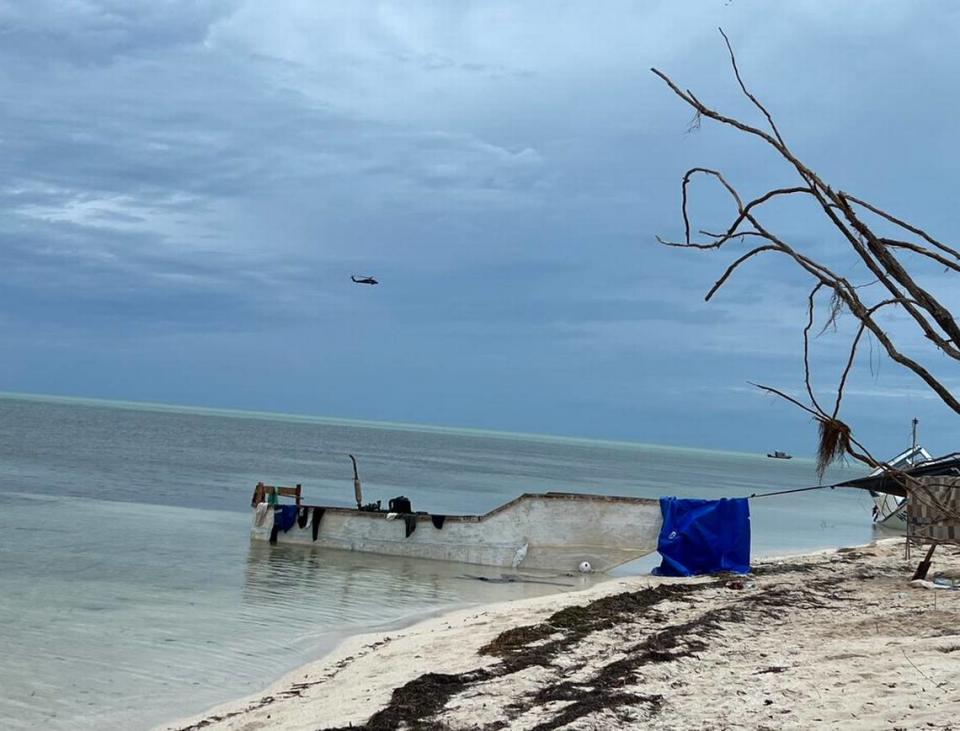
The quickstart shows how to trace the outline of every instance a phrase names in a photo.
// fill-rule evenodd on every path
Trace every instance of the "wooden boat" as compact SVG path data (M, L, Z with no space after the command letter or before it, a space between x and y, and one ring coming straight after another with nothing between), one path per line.
M303 518L286 531L277 530L276 542L323 548L512 568L563 571L605 571L656 551L662 520L658 500L558 492L525 494L482 515L432 515L421 512L393 512L377 509L379 504L360 508L359 479L355 479L358 508L303 504L300 485L287 487L258 484L254 493L252 539L270 540L278 510L270 504L275 498L290 497ZM315 541L313 527L315 507L320 515Z
M788 459L786 460L792 459L792 455L782 451L776 451L773 453L767 453L767 458L782 459Z

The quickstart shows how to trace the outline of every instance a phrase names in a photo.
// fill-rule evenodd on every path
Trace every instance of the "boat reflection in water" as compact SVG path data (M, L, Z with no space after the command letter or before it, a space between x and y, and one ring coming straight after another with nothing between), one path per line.
M273 545L252 539L247 556L243 597L244 611L252 627L262 630L264 621L289 633L315 638L395 624L416 615L474 604L518 599L586 588L597 579L589 575L506 571L498 568L410 558L383 556L294 545Z

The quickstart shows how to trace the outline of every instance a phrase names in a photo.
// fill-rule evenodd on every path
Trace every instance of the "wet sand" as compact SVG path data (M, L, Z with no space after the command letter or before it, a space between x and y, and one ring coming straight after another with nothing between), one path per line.
M254 731L258 729L415 728L471 729L716 728L772 729L789 728L955 728L960 726L960 591L909 583L921 552L905 562L902 538L867 546L755 563L752 576L667 579L646 576L612 579L584 591L483 606L442 615L401 630L351 637L325 658L289 674L262 693L161 728ZM960 577L960 548L939 547L928 578L942 574Z

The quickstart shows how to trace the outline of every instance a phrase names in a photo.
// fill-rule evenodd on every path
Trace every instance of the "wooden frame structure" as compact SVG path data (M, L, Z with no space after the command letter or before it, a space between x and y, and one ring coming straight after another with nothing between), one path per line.
M259 481L255 487L251 502L251 507L256 507L259 503L268 502L268 496L275 495L278 497L291 497L295 499L295 503L297 507L301 507L302 493L302 486L298 483L294 487L267 485Z
M909 549L911 545L920 546L929 545L928 551L916 570L913 579L922 579L926 577L935 548L941 544L960 545L960 477L943 475L906 478L907 504L907 550L909 559Z

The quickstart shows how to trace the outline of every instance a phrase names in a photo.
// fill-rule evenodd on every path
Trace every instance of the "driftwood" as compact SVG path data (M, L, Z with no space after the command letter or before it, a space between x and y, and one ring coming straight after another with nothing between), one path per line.
M908 266L902 260L912 256L931 262L950 274L960 272L960 251L940 241L922 229L858 197L831 186L793 154L767 108L750 92L741 76L734 51L726 35L720 29L739 88L766 121L765 127L755 126L715 110L656 68L650 70L696 113L690 129L698 129L704 117L754 137L775 150L799 179L798 184L771 189L751 198L742 195L719 170L701 167L690 168L683 176L681 188L684 237L678 241L657 238L663 246L707 250L748 242L755 245L732 261L704 297L708 302L743 264L760 255L776 252L789 258L814 281L808 297L808 319L803 331L803 356L807 404L774 387L751 384L791 402L811 414L819 426L818 470L821 476L830 462L848 455L871 466L883 466L854 437L851 430L839 417L846 383L865 332L874 337L892 360L915 374L954 412L960 414L960 400L924 364L904 352L897 339L880 324L877 316L892 308L905 312L937 353L960 362L960 326L951 312L936 295L917 281L917 259ZM761 223L760 216L769 202L782 198L808 200L817 215L825 218L839 234L845 249L869 270L872 280L855 284ZM832 327L840 316L850 315L859 323L831 403L821 403L812 387L810 361L810 334L814 324L817 298L830 294L829 312L820 333ZM690 213L690 185L698 177L713 180L728 193L736 213L727 227L719 231L698 230L695 238ZM878 232L880 227L899 232L896 237L884 236Z

